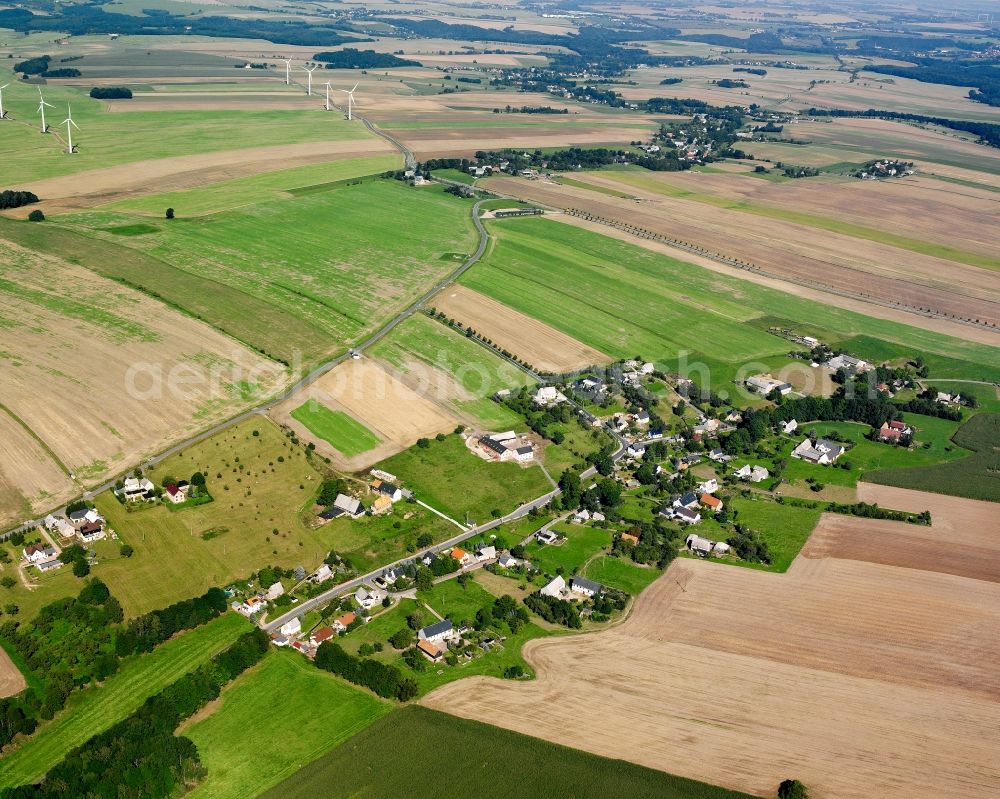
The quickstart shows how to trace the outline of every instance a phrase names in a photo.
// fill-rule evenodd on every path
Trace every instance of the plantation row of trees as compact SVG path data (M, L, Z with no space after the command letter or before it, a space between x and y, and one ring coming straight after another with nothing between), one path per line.
M1 795L4 799L37 799L75 797L90 797L94 799L121 799L125 797L160 799L177 796L206 773L191 739L173 734L181 722L219 696L224 686L262 659L268 650L270 642L266 632L256 629L243 635L237 641L207 662L150 698L130 716L71 752L37 784L5 789Z
M414 680L405 676L397 667L385 664L373 659L356 657L348 653L335 641L325 641L319 647L314 661L317 667L336 674L348 681L368 688L381 697L392 698L405 702L416 696L418 689Z
M33 193L29 191L8 189L0 192L0 209L11 209L38 202L39 198Z

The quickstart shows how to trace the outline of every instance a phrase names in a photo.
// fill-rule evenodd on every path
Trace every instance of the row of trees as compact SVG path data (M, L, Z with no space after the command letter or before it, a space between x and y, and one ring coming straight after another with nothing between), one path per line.
M227 608L227 597L222 589L213 587L200 597L181 601L160 610L155 610L131 620L123 630L118 631L116 638L116 652L122 657L138 653L151 651L154 647L181 631L202 625L224 613Z
M131 89L124 87L95 87L90 90L89 96L95 99L132 99L133 95Z
M175 736L174 732L182 721L219 696L223 687L263 658L269 647L269 638L262 630L256 629L243 635L228 648L149 699L130 716L71 752L37 784L5 789L3 799L37 799L75 797L92 797L96 799L119 799L123 797L143 797L147 799L164 799L178 795L205 774L194 743L188 738Z
M417 695L417 686L414 680L405 676L397 667L369 658L358 658L348 653L335 641L326 641L321 644L316 653L315 662L317 667L336 674L349 682L367 687L381 697L407 701Z

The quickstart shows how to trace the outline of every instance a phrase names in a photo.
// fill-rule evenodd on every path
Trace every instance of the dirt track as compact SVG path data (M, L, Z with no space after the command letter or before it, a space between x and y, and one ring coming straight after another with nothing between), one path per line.
M448 288L431 301L431 305L448 316L472 328L493 341L502 348L514 353L537 369L549 372L564 372L612 361L610 357L545 324L478 292L456 284Z
M772 797L779 781L792 775L806 782L815 796L853 799L931 797L983 797L1000 791L996 720L1000 715L1000 637L1000 583L954 575L835 557L815 549L812 557L799 557L786 575L770 574L688 559L679 560L639 598L629 621L603 633L532 641L524 650L539 675L534 683L520 684L481 678L452 683L429 694L424 704L579 748L726 786ZM981 525L968 531L960 549L970 562L985 556L981 545L994 545L995 531ZM899 524L896 538L879 539L889 548L902 548L911 526ZM909 497L927 507L937 498ZM867 520L851 519L859 530L869 529ZM947 539L945 524L934 532Z

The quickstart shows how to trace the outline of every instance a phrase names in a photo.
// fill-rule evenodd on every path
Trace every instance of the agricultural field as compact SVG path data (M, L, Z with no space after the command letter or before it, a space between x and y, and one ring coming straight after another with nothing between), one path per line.
M442 323L422 315L415 315L406 320L372 348L371 353L392 365L408 383L424 396L453 409L456 414L469 417L478 424L493 430L507 429L523 423L517 415L490 399L498 390L518 388L527 384L530 380L520 369L493 354L483 346L448 328Z
M373 799L389 799L403 795L424 799L439 796L439 788L432 781L413 779L414 769L453 771L448 782L456 795L475 795L490 799L500 799L522 791L527 783L540 795L554 796L580 792L580 785L587 785L587 796L613 794L627 784L630 797L645 799L746 799L746 795L571 749L556 744L419 707L408 707L386 716L263 795L261 799L297 799L319 795L332 799L364 796ZM476 768L454 768L456 753L475 753ZM492 776L484 781L484 772Z
M6 753L0 764L0 785L5 787L25 784L36 781L64 757L67 752L126 717L147 699L202 663L230 644L250 627L248 622L237 614L228 613L200 627L187 631L157 647L153 652L134 657L123 663L121 670L99 686L90 687L71 696L66 708L49 722L43 722L33 736L20 742L16 749Z
M458 416L446 405L439 403L411 386L392 370L374 359L347 360L271 411L272 418L315 443L319 452L344 471L358 471L413 444L420 438L452 431L460 422ZM305 401L351 418L383 442L351 456L323 438L315 435L292 414Z
M22 499L12 508L8 501L0 513L9 519L13 511L25 518L25 510L42 510L68 498L83 485L90 485L191 434L287 384L287 371L200 321L189 318L127 286L119 285L64 259L32 251L30 237L22 246L4 238L5 226L0 235L4 251L4 273L0 286L4 307L3 366L5 381L1 424L6 431L4 447L17 447L18 453L6 461L5 480ZM29 223L8 223L23 228Z
M316 463L265 417L257 417L241 423L171 457L146 474L157 486L167 478L187 481L197 470L203 473L212 502L191 507L161 505L128 508L109 492L98 496L96 505L123 542L133 547L134 554L127 559L116 552L102 558L94 570L123 605L127 616L137 615L245 577L270 562L287 568L302 564L311 569L319 565L333 544L328 528L313 529L304 522L322 479Z
M929 465L916 465L866 472L865 479L876 483L996 502L1000 500L1000 413L980 413L968 419L952 436L955 448L948 462Z
M326 441L337 450L348 457L356 456L373 448L380 443L380 439L368 429L343 412L334 412L315 402L307 402L290 413L292 418L304 425L310 432Z
M755 320L765 316L770 324L780 317L789 325L814 325L816 304L742 280L713 275L709 291L702 268L575 227L558 225L544 218L506 220L492 229L499 242L482 263L461 277L461 283L512 307L616 358L630 358L640 354L673 370L686 366L699 380L730 391L737 364L788 353L789 343L762 330ZM822 339L832 344L856 335L882 338L909 351L926 352L969 362L968 377L991 375L994 348L836 308L824 307Z
M514 353L542 372L564 372L610 362L609 356L516 309L470 289L464 285L456 285L448 288L432 301L435 309L494 342L500 347Z
M522 685L479 679L442 687L421 700L427 706L599 754L761 795L770 795L790 771L817 793L862 799L876 783L887 798L931 791L941 796L974 797L1000 777L987 751L999 693L988 666L996 642L987 634L1000 612L1000 592L976 564L991 535L984 526L964 525L974 507L956 520L975 544L941 571L916 571L907 547L911 541L941 548L923 528L901 523L878 523L877 529L894 533L868 550L885 553L871 561L848 540L812 553L808 545L786 574L776 575L683 558L639 597L628 621L598 634L541 640L527 645L524 655L537 674L536 682ZM908 492L935 517L934 534L948 537L948 509L969 501ZM870 520L834 517L833 524L854 526L853 541L873 543ZM888 745L896 753L890 763L876 755ZM599 681L608 688L597 698L592 686ZM708 755L720 751L731 753L724 762ZM741 686L739 691L719 691L719 685ZM730 765L737 755L743 765L736 771ZM563 698L557 704L548 700L554 691Z
M356 185L334 185L327 191L261 202L206 217L185 218L181 207L177 209L178 218L153 225L144 217L105 210L62 216L62 224L77 232L115 242L123 258L137 250L157 262L172 265L186 273L183 295L162 285L161 271L131 281L144 290L209 320L216 327L285 362L307 366L343 349L407 306L436 281L447 275L473 246L472 225L465 202L435 190L418 192L388 179ZM125 264L117 277L126 279L129 269ZM387 206L395 210L390 218L380 211ZM210 286L205 293L196 293L201 285Z
M221 698L184 725L179 732L194 741L208 776L189 795L194 799L241 799L256 795L296 773L303 766L359 733L392 708L389 704L317 668L297 652L273 651L257 666L243 675L225 690ZM247 733L266 721L271 742L249 758L246 751Z
M926 308L958 318L1000 322L1000 270L982 267L981 262L996 263L995 252L991 260L953 250L927 247L915 239L907 241L908 250L894 245L892 241L873 240L871 231L859 239L856 228L836 232L776 217L782 214L769 214L766 223L756 214L724 207L732 201L715 202L709 214L703 201L682 197L666 197L628 187L642 198L641 203L571 186L503 177L486 180L485 185L505 194L563 209L570 208L632 225L754 265L779 279L842 292L858 297L891 298L910 309ZM864 280L865 292L858 292L858 280ZM976 266L953 259L973 260ZM926 214L934 214L934 207L927 206Z
M544 494L552 488L542 470L536 464L525 467L512 463L487 462L469 451L461 435L447 435L442 441L431 440L426 448L412 447L379 464L379 468L397 476L403 485L414 492L415 496L460 522L470 520L481 524L496 516L508 513L521 504Z

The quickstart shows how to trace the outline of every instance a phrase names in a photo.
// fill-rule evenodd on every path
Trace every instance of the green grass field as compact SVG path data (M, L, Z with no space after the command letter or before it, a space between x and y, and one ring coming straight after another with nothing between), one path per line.
M67 105L72 107L73 118L81 129L73 138L79 152L70 158L55 136L40 134L37 114L38 88L14 79L6 68L0 71L0 82L11 84L4 94L4 108L17 123L0 126L0 149L4 154L4 177L6 182L30 187L30 181L154 158L162 158L234 149L266 142L287 144L314 141L364 139L371 136L360 122L349 123L339 115L309 110L236 111L216 110L106 112L104 102L89 98L86 90L52 84L43 88L45 100L56 106L45 116L52 129L64 119ZM248 130L254 131L253 142L248 142L244 136Z
M530 381L523 372L466 337L423 315L410 317L371 349L371 353L386 361L428 387L431 392L440 391L440 398L453 406L457 412L472 416L485 426L494 430L523 426L523 421L518 415L489 399L496 391L506 388L519 388ZM454 396L457 392L441 384L433 370L440 370L450 375L461 390L463 396Z
M201 593L211 586L223 586L271 562L289 568L303 563L308 569L319 565L333 544L334 532L329 526L312 530L301 518L303 509L310 505L320 483L320 473L308 462L302 448L294 445L273 423L262 417L241 423L168 459L148 474L157 485L167 476L186 480L197 470L204 474L214 502L174 511L162 505L142 507L131 512L108 492L97 497L97 505L121 539L135 549L133 557L125 558L116 553L103 556L93 572L106 582L129 615L135 615Z
M953 438L956 448L960 447L973 453L944 463L910 468L898 468L867 473L864 479L876 483L989 501L1000 502L1000 413L981 413L972 417L955 433Z
M599 528L571 523L558 523L551 528L567 539L563 543L552 545L541 544L533 539L526 547L526 557L538 568L553 575L560 568L568 575L574 573L593 556L600 552L602 548L610 547L611 535L609 531Z
M66 708L50 722L44 723L34 735L0 761L0 786L7 787L37 781L72 749L126 717L149 697L210 658L250 628L249 622L232 612L202 626L184 633L162 644L151 653L129 659L119 672L99 687L89 688L71 696Z
M482 523L489 520L493 511L508 513L524 502L546 493L551 487L538 465L524 468L512 463L487 462L470 452L459 435L449 435L442 441L431 440L428 448L411 447L379 464L379 468L397 476L418 498L461 522L468 512L471 521Z
M815 303L744 281L713 274L710 280L704 269L590 232L536 218L521 218L490 226L498 243L482 262L464 275L460 282L545 322L583 342L616 357L629 358L639 353L675 369L684 364L705 364L711 384L724 388L734 379L735 365L788 352L788 341L769 335L755 320L773 315L792 324L813 325L816 317ZM969 342L827 306L820 338L833 344L861 334L905 348L910 354L930 354L969 364L963 377L978 378L997 358L997 349ZM702 382L706 382L701 370L693 370Z
M370 157L339 160L265 173L235 180L205 185L191 189L126 200L110 205L107 209L148 215L162 218L166 207L173 207L178 214L187 217L216 213L258 203L264 200L279 199L296 190L301 191L306 187L329 187L333 183L381 173L398 167L402 162L401 157L394 154Z
M382 441L372 431L343 412L333 411L315 401L308 401L291 412L291 416L320 438L348 457L358 455L377 446Z
M644 566L619 558L611 556L601 556L592 560L588 565L585 571L585 576L604 585L619 589L635 596L640 593L660 576L662 572L654 566Z
M104 276L136 287L266 353L289 363L310 364L344 348L378 326L455 268L455 255L471 251L475 239L467 204L440 191L415 191L398 182L381 180L357 185L345 185L291 199L271 199L210 216L185 219L181 208L177 219L157 225L157 232L133 236L114 235L109 229L149 222L147 217L111 211L90 211L60 217L60 225L41 225L0 219L0 235L42 252L58 252Z
M456 534L456 526L418 505L404 502L391 514L376 516L366 515L358 519L338 518L320 528L325 542L339 553L347 557L354 567L362 571L367 571L405 556L409 547L412 552L417 538L422 533L430 533L436 541L443 540Z
M391 709L391 705L317 668L299 653L290 651L272 651L257 667L244 674L225 691L218 707L207 717L182 730L182 734L194 741L208 773L206 779L187 795L194 799L242 799L255 796L293 774L300 768L362 730ZM250 741L257 741L252 751L247 751Z
M756 500L737 497L730 502L730 509L736 512L735 521L760 533L767 544L772 556L772 563L766 567L759 564L747 564L740 560L739 564L776 572L786 571L805 543L819 520L820 511L808 508L794 507L760 499Z
M475 796L481 799L508 799L513 796L551 797L570 796L583 799L623 796L638 799L747 799L747 795L674 776L620 761L604 758L484 724L413 706L384 717L350 740L263 795L262 799L389 799L405 796L415 799L439 799L443 790L438 780L424 779L420 775L446 774L448 796ZM463 767L455 767L460 756Z

